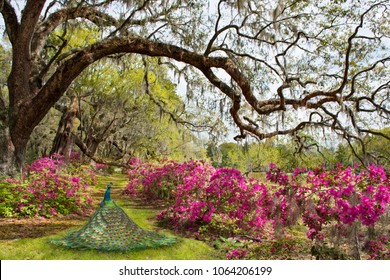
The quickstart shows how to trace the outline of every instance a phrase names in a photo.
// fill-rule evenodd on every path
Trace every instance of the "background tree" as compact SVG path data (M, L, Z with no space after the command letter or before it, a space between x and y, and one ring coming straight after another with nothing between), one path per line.
M69 89L67 94L55 105L57 116L51 112L51 118L45 118L34 131L29 142L30 156L36 156L51 153L63 154L67 159L72 151L78 150L77 146L90 158L100 161L107 159L125 164L131 156L146 157L169 157L178 160L203 157L197 137L188 129L179 127L162 109L168 110L175 118L181 116L189 122L192 117L183 111L184 105L176 93L176 88L168 78L163 78L168 75L159 71L159 77L150 74L150 91L154 97L153 101L145 91L143 84L145 72L140 66L142 62L134 57L115 62L110 59L103 60L90 67L79 76ZM43 140L42 136L52 139L53 144ZM165 104L161 107L157 106L156 101ZM53 131L57 132L53 140ZM60 119L58 114L62 114Z
M390 164L390 143L389 141L385 141L382 137L375 135L371 136L367 136L364 140L366 144L366 151L365 155L368 156L367 161L368 162L373 162L378 165L382 165L389 166ZM390 136L390 128L386 128L381 131L384 135Z
M320 165L330 168L334 167L337 162L348 164L352 164L359 160L355 157L355 161L348 159L348 151L350 155L350 149L346 149L346 155L341 152L335 152L330 148L317 143L312 139L305 142L295 143L299 140L288 139L288 142L284 139L268 139L267 141L247 143L249 142L223 143L213 150L211 146L208 147L207 154L215 167L232 167L238 169L247 175L256 176L255 173L263 173L269 170L269 164L273 163L287 172L291 172L297 167L301 167L314 168ZM340 145L339 149L347 148Z
M195 93L202 99L213 95L215 100L226 100L222 107L228 109L232 119L239 129L238 139L251 134L261 140L275 136L293 134L300 130L321 129L333 131L350 144L354 139L360 141L369 134L390 138L377 130L388 125L389 111L389 48L387 44L389 36L389 1L354 1L328 2L314 0L308 1L233 1L227 0L213 1L164 1L136 0L108 1L82 0L62 1L28 0L17 6L16 1L0 0L0 6L8 38L12 46L12 68L7 82L9 104L1 102L1 111L8 111L8 118L0 120L7 129L1 130L0 141L10 159L0 165L4 170L23 165L26 147L32 132L53 106L64 94L75 79L89 66L100 59L117 54L134 53L161 58L161 64L172 67L184 74L194 70L202 74L215 89L198 85ZM67 49L66 33L72 31L71 27L82 24L94 25L99 28L100 39L95 42L85 42L84 46ZM59 27L62 32L55 42L51 36ZM184 62L179 64L172 61Z
M177 95L175 86L166 78L164 73L159 73L159 77L150 74L150 92L146 95L144 84L145 72L140 66L140 61L133 57L131 60L124 58L120 64L109 61L103 61L86 71L75 82L73 87L80 104L80 110L79 117L81 121L76 136L76 143L84 153L93 158L98 151L100 157L121 160L125 163L131 156L170 156L172 146L185 146L182 141L190 141L195 138L190 131L184 129L180 132L174 122L170 122L170 117L161 110L167 110L175 117L183 114L183 103ZM190 116L185 116L186 120L190 121ZM149 95L153 96L152 100Z
M11 159L12 159L13 146L11 140L7 124L9 122L9 118L7 108L8 104L7 87L7 77L9 74L11 66L11 53L5 49L0 44L0 66L2 70L0 73L0 139L2 136L2 140L0 140L0 174L2 170L7 170L12 163Z

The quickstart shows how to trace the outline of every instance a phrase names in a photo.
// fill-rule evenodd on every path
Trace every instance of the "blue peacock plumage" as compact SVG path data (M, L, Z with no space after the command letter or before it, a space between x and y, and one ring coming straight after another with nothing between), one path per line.
M95 212L88 222L78 231L72 232L61 239L51 240L52 243L70 248L81 249L92 249L108 251L127 251L143 249L166 245L172 245L176 240L172 237L167 237L151 231L144 230L132 221L124 211L111 199L110 194L112 182L107 187L104 198L100 204L100 208Z

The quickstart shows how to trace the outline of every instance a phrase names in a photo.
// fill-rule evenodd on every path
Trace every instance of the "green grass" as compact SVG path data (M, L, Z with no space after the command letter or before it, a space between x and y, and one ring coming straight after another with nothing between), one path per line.
M123 253L119 252L102 252L94 250L77 250L69 249L51 244L49 240L55 236L38 238L29 238L12 241L0 241L0 259L5 260L67 260L122 260L126 259L135 260L197 260L218 259L220 258L214 249L202 242L191 239L179 238L178 242L172 246L161 247L137 251Z
M50 239L57 238L63 236L69 232L79 229L81 227L73 227L57 234L43 237L33 238L26 238L15 240L0 240L0 259L5 260L18 260L22 259L41 260L122 260L126 259L137 260L199 260L222 259L224 258L214 249L203 242L193 239L177 237L178 242L171 246L167 246L137 251L123 252L102 252L94 250L74 250L55 245L50 243ZM105 187L109 182L113 182L113 189L117 189L113 193L113 197L117 204L124 209L131 219L141 227L147 230L153 230L168 236L173 236L172 232L156 227L155 218L159 211L154 209L147 209L130 205L123 199L115 199L115 197L119 197L120 191L127 182L126 175L117 174L106 176L99 176L97 185L93 191L98 194L104 193Z
M97 188L100 188L105 190L107 184L111 182L113 183L113 188L115 188L117 187L121 189L127 184L128 180L127 178L128 178L126 174L114 173L116 174L103 175L99 175L98 177L97 184Z

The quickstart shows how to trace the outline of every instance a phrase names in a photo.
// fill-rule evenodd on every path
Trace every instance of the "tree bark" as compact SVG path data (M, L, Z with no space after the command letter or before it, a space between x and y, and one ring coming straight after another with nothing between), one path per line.
M78 99L74 96L72 99L70 107L64 112L59 123L57 132L55 138L53 142L53 146L50 154L55 154L53 153L59 154L64 156L65 160L68 160L70 157L74 143L74 139L73 134L77 128L76 123L78 108Z
M36 95L40 91L32 76L32 55L30 52L30 44L42 9L46 0L38 0L36 1L27 1L26 5L22 13L21 20L19 23L14 9L7 1L3 1L4 5L1 12L5 21L6 30L12 46L12 65L11 72L8 78L9 106L7 113L7 117L4 123L5 128L2 128L1 149L4 150L0 159L0 165L7 170L20 169L24 166L26 147L29 139L32 132L35 127L43 118L35 118L35 114L29 113L32 111L39 111L42 109L34 106L31 97Z
M11 175L15 173L16 172L15 165L15 149L11 140L9 129L5 124L0 122L0 174L6 174Z
M86 139L86 145L89 152L89 155L92 157L94 157L97 151L99 145L102 141L102 140L100 141L96 139L92 136L91 136Z

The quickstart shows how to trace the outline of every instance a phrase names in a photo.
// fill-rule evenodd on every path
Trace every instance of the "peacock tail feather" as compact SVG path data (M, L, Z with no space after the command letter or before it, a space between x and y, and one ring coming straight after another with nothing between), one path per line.
M171 245L175 242L175 238L163 236L155 232L144 230L131 220L126 213L109 198L109 186L108 189L108 200L105 194L105 199L102 201L101 206L93 215L87 223L80 230L71 233L61 239L50 240L52 243L70 248L85 249L94 249L108 251L128 251L149 248L166 245Z

